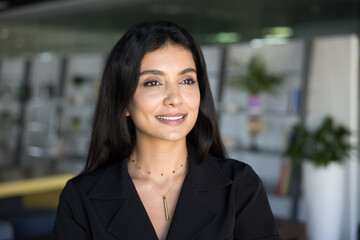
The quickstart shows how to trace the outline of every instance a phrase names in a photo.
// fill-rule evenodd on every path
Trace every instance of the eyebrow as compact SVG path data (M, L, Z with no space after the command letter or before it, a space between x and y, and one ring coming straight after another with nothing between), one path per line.
M142 72L138 75L140 76L148 74L151 75L157 75L164 76L165 74L165 73L159 70L146 70ZM183 75L187 73L194 72L192 73L197 73L195 69L193 68L187 68L183 70L179 73L179 75Z
M148 74L151 75L161 75L161 76L165 75L164 72L157 70L146 70L142 72L138 75L140 76Z
M181 75L192 72L194 73L198 73L197 72L195 69L191 68L187 68L183 70L180 72L180 76Z

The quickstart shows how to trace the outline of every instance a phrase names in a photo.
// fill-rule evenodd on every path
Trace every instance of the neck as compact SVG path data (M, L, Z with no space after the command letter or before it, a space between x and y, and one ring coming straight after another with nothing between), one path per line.
M149 142L137 142L137 143L130 157L135 160L137 164L141 166L145 171L150 171L152 176L161 176L161 173L164 173L164 175L168 175L168 173L172 173L173 170L178 169L181 164L183 164L185 169L187 162L187 154L186 140L181 141L165 142L159 143L155 141Z

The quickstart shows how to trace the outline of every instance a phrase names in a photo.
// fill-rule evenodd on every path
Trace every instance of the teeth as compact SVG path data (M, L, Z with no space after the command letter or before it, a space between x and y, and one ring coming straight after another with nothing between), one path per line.
M185 116L181 115L183 116L173 117L171 117L157 116L158 119L163 120L178 120L183 118Z

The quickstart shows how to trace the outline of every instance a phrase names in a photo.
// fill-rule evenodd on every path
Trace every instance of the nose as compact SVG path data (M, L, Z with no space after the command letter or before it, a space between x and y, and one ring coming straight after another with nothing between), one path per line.
M180 93L179 85L177 84L172 84L166 88L166 93L165 97L164 102L165 105L172 106L174 107L181 104L182 102L181 91Z

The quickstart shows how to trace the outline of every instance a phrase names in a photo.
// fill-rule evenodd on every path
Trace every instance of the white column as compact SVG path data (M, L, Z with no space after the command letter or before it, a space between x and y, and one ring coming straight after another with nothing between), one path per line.
M309 127L317 126L325 115L332 115L336 121L345 125L353 132L351 142L356 146L358 139L358 57L359 53L358 44L358 39L356 35L346 35L342 36L322 37L314 40L310 70L307 123ZM346 161L344 168L346 172L346 177L344 189L345 195L345 201L343 209L343 222L342 239L356 240L356 236L358 220L358 206L357 191L360 183L357 182L359 172L358 163L358 152L354 151L352 155ZM323 186L327 188L332 186Z

